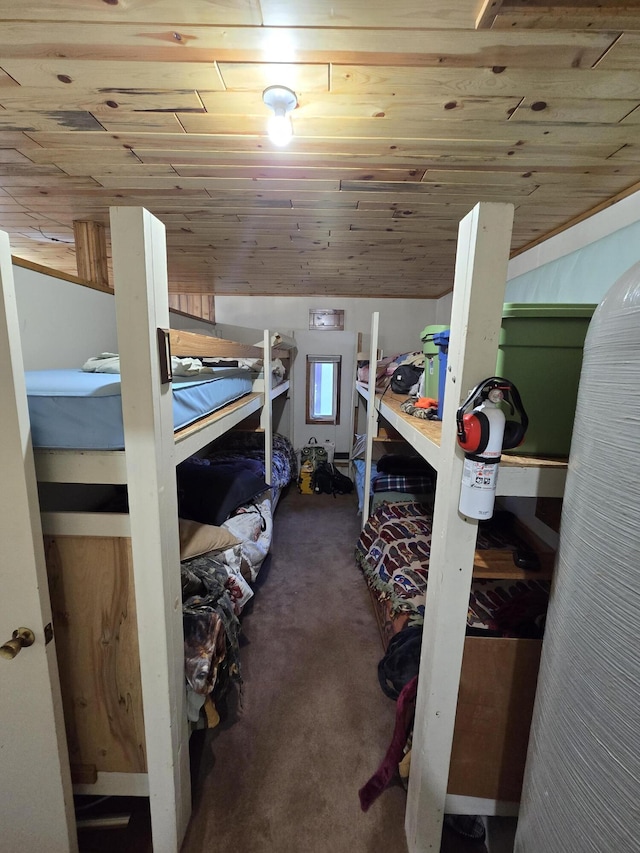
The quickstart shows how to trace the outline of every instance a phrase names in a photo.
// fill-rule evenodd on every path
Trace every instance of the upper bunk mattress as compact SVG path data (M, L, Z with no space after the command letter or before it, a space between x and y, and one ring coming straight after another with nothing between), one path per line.
M25 375L33 446L60 449L86 449L119 450L124 449L124 439L120 379L119 374L91 373L76 369L27 371ZM173 399L174 430L180 429L251 392L253 385L253 374L246 370L235 368L216 368L213 374L188 378L179 378L172 381Z

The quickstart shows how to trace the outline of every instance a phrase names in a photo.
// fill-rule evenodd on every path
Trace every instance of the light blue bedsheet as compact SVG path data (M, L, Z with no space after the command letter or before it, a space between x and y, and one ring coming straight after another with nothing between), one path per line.
M78 369L29 371L25 375L33 443L34 447L66 449L98 449L115 450L124 448L124 439L119 375L84 372ZM249 393L253 384L253 373L233 367L216 368L214 374L173 380L173 397L174 429L179 429Z

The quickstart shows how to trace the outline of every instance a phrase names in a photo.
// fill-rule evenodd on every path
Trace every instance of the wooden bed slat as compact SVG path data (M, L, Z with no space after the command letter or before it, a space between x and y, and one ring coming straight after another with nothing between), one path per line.
M262 358L263 353L261 348L222 339L185 331L171 329L170 333L171 355L200 357L255 358Z

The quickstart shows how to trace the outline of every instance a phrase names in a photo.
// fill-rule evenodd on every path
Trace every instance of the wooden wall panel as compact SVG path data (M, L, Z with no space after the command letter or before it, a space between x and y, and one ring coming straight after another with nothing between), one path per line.
M465 642L448 788L448 793L517 803L520 799L542 642L535 640L499 639L468 637Z
M169 304L170 308L211 322L215 322L215 304L213 295L205 293L193 293L171 292L169 295Z
M87 765L106 772L146 772L135 601L129 540L113 538L66 536L46 536L45 547L70 759L73 764Z

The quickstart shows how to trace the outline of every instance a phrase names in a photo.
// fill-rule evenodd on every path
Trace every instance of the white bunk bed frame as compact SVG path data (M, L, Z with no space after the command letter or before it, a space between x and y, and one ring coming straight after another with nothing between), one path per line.
M143 208L111 208L111 231L125 444L125 451L35 450L36 477L40 482L95 484L128 484L129 515L73 512L42 513L42 533L51 535L131 537L134 587L145 594L136 595L136 606L147 767L147 773L98 773L96 783L74 784L74 794L149 796L154 853L178 853L191 815L191 800L187 718L185 700L183 637L175 466L253 414L260 412L260 427L265 433L265 477L268 484L272 478L272 401L290 390L288 380L271 389L271 334L264 331L264 350L247 347L243 354L263 358L263 377L255 381L252 393L174 434L171 385L162 381L157 331L169 328L169 316L165 229L161 222ZM219 339L173 331L169 336L181 355L198 355L198 351L184 349L188 345L219 346ZM3 276L3 287L13 289L13 276ZM38 505L30 507L34 517L40 514Z
M416 419L403 414L395 404L375 394L376 364L378 349L379 313L372 316L369 384L358 383L357 390L367 407L363 525L367 521L373 445L381 416L438 471L422 649L405 826L409 853L440 850L443 814L518 815L518 803L447 794L447 788L477 533L477 521L460 515L458 505L464 456L457 444L455 412L469 390L495 372L514 208L511 204L480 203L461 221L459 229L443 419L441 423ZM498 496L559 497L563 494L567 466L565 462L503 455L497 487Z

